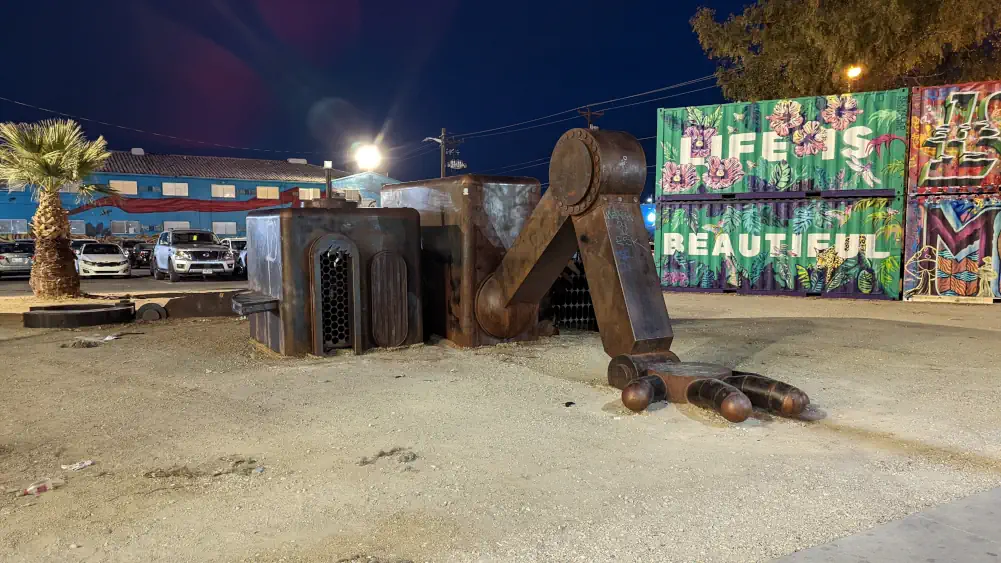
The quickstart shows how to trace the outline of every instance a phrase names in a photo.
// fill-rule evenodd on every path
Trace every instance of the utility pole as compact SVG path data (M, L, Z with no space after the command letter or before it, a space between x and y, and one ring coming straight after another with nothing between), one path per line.
M592 124L594 119L602 117L604 113L603 111L593 111L588 107L584 109L578 109L578 113L587 120L588 125L588 129L592 130L597 129L597 126Z
M447 138L446 129L442 128L441 132L440 143L440 170L441 178L446 178L446 166Z
M454 148L465 141L448 136L445 128L442 128L440 137L426 137L423 142L431 141L440 144L440 173L442 178L446 177L447 172L447 168L462 169L466 167L466 163L456 158L459 152ZM453 155L452 160L449 160L449 155Z

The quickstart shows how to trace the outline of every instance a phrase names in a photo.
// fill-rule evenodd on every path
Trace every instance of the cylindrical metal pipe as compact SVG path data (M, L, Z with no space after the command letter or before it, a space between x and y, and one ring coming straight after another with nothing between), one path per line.
M803 391L786 383L757 374L745 372L736 372L722 380L734 386L746 395L755 407L774 411L786 417L793 417L802 413L809 404L809 398Z
M752 405L749 399L741 391L729 384L719 379L699 379L688 385L687 396L689 402L698 406L714 410L728 420L737 423L746 420L752 411Z

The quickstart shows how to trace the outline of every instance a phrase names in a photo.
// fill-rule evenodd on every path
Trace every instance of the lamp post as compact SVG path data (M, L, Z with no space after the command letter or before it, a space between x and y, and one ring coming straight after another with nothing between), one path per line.
M333 161L324 161L325 183L325 191L324 198L329 199L332 195L332 173Z
M863 74L863 68L859 65L850 65L846 70L846 75L848 79L849 83L848 93L851 93L853 88L854 82L856 80Z

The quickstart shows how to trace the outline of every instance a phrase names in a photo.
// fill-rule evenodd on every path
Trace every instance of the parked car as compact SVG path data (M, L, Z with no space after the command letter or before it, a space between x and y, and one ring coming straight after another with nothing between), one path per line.
M33 264L33 259L34 247L24 243L16 243L0 243L0 277L5 276L14 276L29 275Z
M234 269L235 275L242 276L246 276L247 272L246 260L247 252L247 239L244 237L232 237L221 240L221 243L232 251L236 257L236 261Z
M88 243L82 245L78 253L77 264L77 269L81 277L107 276L112 277L131 277L131 266L121 247L115 244L105 243Z
M83 245L88 244L92 244L100 242L95 239L72 239L70 245L71 249L75 254L79 256L80 250Z
M168 276L171 282L176 282L185 276L225 276L234 274L235 262L235 255L230 249L220 243L215 234L210 231L184 229L168 231L161 234L157 240L150 265L150 269L154 279L161 280Z
M120 245L126 256L131 260L132 253L135 247L142 242L138 240L123 240Z
M140 243L135 245L129 255L130 262L133 269L142 269L149 268L154 245L150 243Z

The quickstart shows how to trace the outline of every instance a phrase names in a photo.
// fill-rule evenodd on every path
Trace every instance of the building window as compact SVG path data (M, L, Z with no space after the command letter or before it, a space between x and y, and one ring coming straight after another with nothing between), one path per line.
M0 219L0 234L28 234L28 222L24 219Z
M299 200L306 200L321 199L321 190L318 188L299 188Z
M233 185L212 185L212 198L236 198L236 187Z
M0 188L6 188L7 191L12 193L15 192L26 192L26 186L27 185L23 184L12 186L4 182L0 182Z
M237 235L237 222L212 222L212 228L213 232L218 235Z
M111 221L111 231L113 235L131 235L140 234L141 230L141 224L137 221Z
M164 231L178 230L189 229L191 224L187 221L164 221L163 226Z
M127 195L138 195L138 186L136 181L111 180L109 183L110 188L120 194Z
M67 184L60 187L59 192L64 193L79 193L80 189L80 184L76 183L70 183L72 184Z
M257 186L257 199L269 199L276 200L280 199L280 192L278 187L262 186Z
M86 235L86 222L83 220L70 220L70 231L71 235Z
M164 182L162 185L162 195L166 197L188 197L188 183L178 183Z

